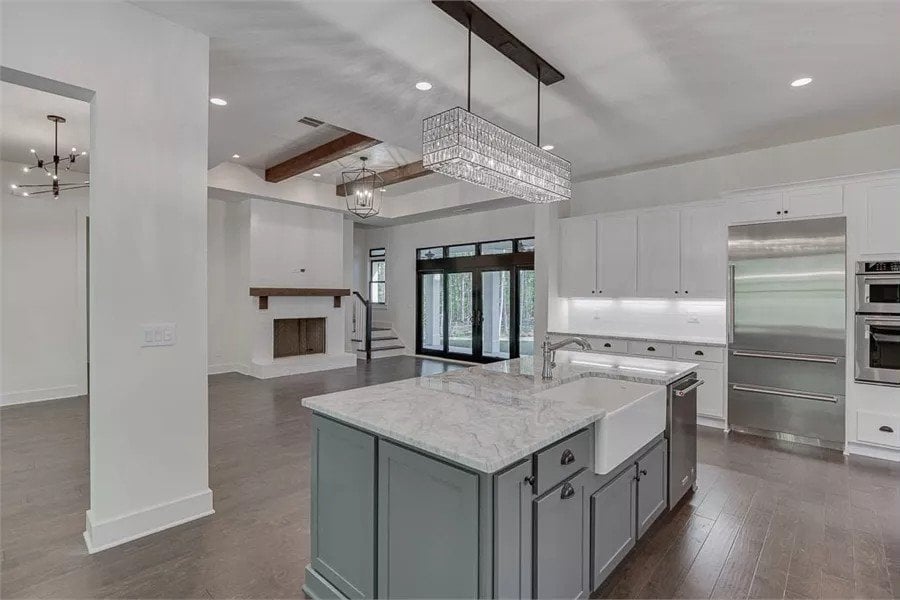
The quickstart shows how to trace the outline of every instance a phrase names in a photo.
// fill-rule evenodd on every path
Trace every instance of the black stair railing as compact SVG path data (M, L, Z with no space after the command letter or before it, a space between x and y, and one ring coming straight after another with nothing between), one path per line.
M363 329L364 333L364 337L363 337L366 362L371 362L372 333L373 329L372 314L372 306L370 301L366 299L357 291L353 291L354 296L361 302L364 308L365 322ZM356 314L354 310L354 323L356 320Z

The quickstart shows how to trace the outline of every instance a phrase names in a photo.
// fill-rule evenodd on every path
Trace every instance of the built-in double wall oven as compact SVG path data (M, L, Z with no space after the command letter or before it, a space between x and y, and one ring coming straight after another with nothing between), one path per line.
M855 378L858 382L888 385L900 385L900 259L889 261L861 261L857 263L856 276L855 357Z

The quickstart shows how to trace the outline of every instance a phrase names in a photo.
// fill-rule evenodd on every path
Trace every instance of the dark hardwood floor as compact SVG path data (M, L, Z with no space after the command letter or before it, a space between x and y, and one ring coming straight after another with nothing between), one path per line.
M87 555L81 537L89 496L86 397L0 409L0 550L0 595L4 598L43 597L265 598L298 597L309 552L309 412L299 405L302 397L405 378L456 367L445 363L395 356L352 368L262 381L234 374L210 376L210 482L217 514L95 555ZM900 465L871 459L847 458L836 452L704 429L700 439L700 490L657 523L596 594L601 597L834 598L899 596L900 584Z

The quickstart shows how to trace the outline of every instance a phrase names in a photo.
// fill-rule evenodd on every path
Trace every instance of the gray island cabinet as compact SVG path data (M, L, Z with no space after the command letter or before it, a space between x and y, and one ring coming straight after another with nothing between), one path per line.
M660 434L605 476L593 472L593 423L493 473L479 471L319 414L313 414L311 556L303 591L310 598L581 598L597 588L666 507L666 440Z

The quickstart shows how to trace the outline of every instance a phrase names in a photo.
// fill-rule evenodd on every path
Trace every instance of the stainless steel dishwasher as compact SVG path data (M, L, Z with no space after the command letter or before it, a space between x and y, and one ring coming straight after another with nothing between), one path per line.
M673 508L683 497L690 488L696 489L697 446L697 388L705 382L692 373L670 385L668 389L666 438L668 438L668 508Z

